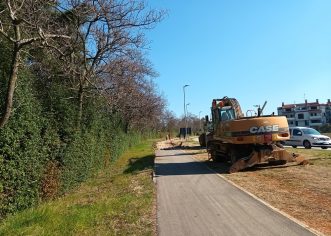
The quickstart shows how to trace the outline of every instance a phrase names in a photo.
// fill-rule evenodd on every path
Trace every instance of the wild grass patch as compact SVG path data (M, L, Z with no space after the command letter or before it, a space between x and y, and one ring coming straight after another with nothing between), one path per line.
M61 198L24 211L8 218L0 225L0 235L111 235L119 234L122 235L153 235L155 232L154 199L155 191L153 182L151 177L153 169L154 158L152 146L152 139L132 148L112 164L98 173L98 174L68 194Z

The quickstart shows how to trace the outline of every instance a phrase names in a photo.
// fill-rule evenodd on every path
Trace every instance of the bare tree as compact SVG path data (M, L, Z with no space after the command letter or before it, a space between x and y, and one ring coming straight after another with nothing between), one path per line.
M170 111L166 110L165 110L162 115L162 125L163 131L167 132L167 133L171 134L174 132L178 132L180 127L179 124L179 119L177 118L176 117L174 113Z
M9 42L12 48L10 69L4 111L0 118L0 128L5 126L9 119L12 111L14 95L20 64L22 61L22 54L24 49L28 47L41 47L39 46L50 47L55 49L54 42L59 39L68 39L70 38L66 33L64 25L60 25L55 18L62 13L57 11L56 5L56 1L52 0L5 0L0 6L0 39Z
M107 79L107 77L103 76L106 65L120 57L131 54L136 49L145 47L145 40L143 30L148 29L152 27L162 19L163 12L147 9L143 1L121 0L68 0L66 5L70 5L73 10L73 20L76 27L75 34L72 38L72 52L69 56L70 58L67 71L71 71L77 81L77 85L79 108L77 121L79 125L82 118L84 97L90 89L98 89L99 81L100 78Z
M156 129L161 129L161 119L165 106L165 102L162 96L157 93L155 84L153 82L152 77L156 75L151 68L147 61L142 58L137 56L134 60L126 57L123 57L107 65L107 74L104 76L108 78L102 81L105 83L103 85L105 96L107 96L109 102L114 113L119 113L125 122L125 131L127 131L131 128L142 130L147 128Z

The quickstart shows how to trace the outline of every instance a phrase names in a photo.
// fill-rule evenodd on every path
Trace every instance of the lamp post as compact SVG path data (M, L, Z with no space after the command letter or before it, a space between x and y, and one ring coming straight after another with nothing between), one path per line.
M189 103L186 104L186 109L185 122L185 140L187 136L187 117L188 111L187 113L188 109L187 111L187 106L191 104Z
M185 92L185 88L189 86L189 84L188 86L187 84L183 86L183 90L184 100L184 121L186 125L186 101ZM184 135L186 138L186 128L185 126L185 131Z
M186 106L186 114L188 114L188 112L187 108L190 104L191 103L187 103Z

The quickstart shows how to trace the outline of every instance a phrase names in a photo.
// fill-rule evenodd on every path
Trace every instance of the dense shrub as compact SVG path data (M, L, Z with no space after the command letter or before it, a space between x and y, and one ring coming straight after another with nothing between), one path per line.
M84 118L80 130L75 125L76 104L66 99L62 99L67 91L54 83L49 89L49 93L42 95L37 93L40 82L30 74L26 72L21 74L16 93L14 112L8 124L0 130L0 219L9 214L35 205L43 199L53 198L69 190L88 178L105 165L118 158L125 149L140 140L141 135L135 133L125 134L120 117L115 115L111 116L107 112L103 113L97 110L97 107L102 105L102 101L95 99L88 100L85 105Z
M31 87L29 83L29 75L21 75L22 79L18 85L15 103L15 108L11 120L4 128L0 129L0 188L1 192L0 217L8 213L23 209L35 204L39 201L39 195L40 181L44 164L48 157L48 151L44 145L47 139L43 139L41 132L44 121L41 115L40 107L38 103L31 92Z

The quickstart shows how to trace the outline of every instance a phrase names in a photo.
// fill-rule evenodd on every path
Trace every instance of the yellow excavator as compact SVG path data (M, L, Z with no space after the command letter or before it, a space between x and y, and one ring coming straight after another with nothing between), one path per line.
M213 99L211 109L212 121L206 116L205 130L206 132L199 137L200 145L206 146L208 153L210 159L214 161L230 161L232 165L229 170L230 174L258 164L267 162L272 163L284 164L288 161L294 161L301 165L309 163L300 155L288 153L283 147L281 143L290 138L288 123L285 116L267 115L261 115L266 104L266 101L262 108L258 108L257 114L245 117L237 100L234 98L223 97L222 99Z

